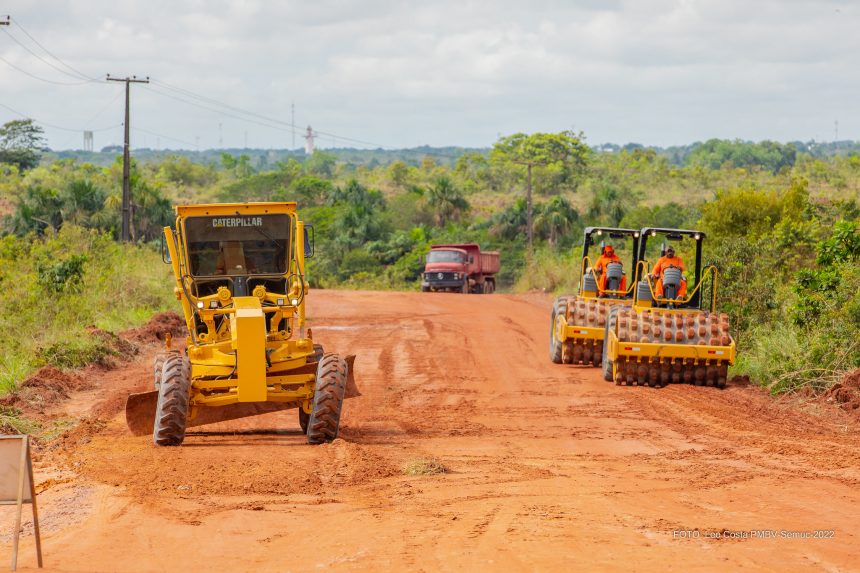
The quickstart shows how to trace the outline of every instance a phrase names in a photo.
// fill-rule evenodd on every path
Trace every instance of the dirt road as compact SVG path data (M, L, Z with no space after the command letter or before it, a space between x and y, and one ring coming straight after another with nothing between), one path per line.
M596 570L648 571L801 570L850 571L859 569L860 449L857 425L835 414L809 415L749 387L710 388L679 386L658 389L617 387L603 381L596 369L551 364L547 357L549 297L533 297L315 291L309 304L315 338L329 350L356 353L356 377L363 395L346 403L341 440L319 447L306 446L294 411L192 433L181 448L154 448L148 439L129 436L115 411L127 392L149 386L149 356L101 378L96 389L77 396L65 406L71 415L91 411L109 420L84 423L42 454L38 466L46 566L55 571L555 571ZM403 466L420 459L438 459L449 471L438 475L403 475ZM20 565L34 567L32 537L25 537ZM7 534L0 559L10 554ZM801 537L818 529L823 538ZM763 537L743 537L753 530Z

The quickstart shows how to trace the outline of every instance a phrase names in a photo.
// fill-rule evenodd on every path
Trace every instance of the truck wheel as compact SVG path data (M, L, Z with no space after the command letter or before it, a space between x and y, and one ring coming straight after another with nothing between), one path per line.
M463 284L461 290L462 294L469 294L470 291L469 286L468 280L465 280Z
M494 281L488 281L488 286L489 284L488 290L488 294L491 294L495 292L495 285Z
M338 435L340 419L348 374L348 366L345 360L341 358L336 354L326 354L318 365L312 412L309 417L307 429L307 440L309 444L318 444L334 440Z
M189 402L190 378L190 363L187 358L178 354L169 354L163 362L161 381L159 385L155 421L153 431L153 441L155 445L164 446L171 446L180 445L184 439L186 427Z
M618 306L613 306L609 311L606 322L604 336L602 354L602 372L605 381L612 382L614 381L612 372L613 370L613 362L608 358L609 332L615 330L615 326L617 319L617 313L620 307Z
M550 334L549 352L551 361L556 364L562 364L562 353L563 343L556 338L555 327L557 316L566 314L567 300L565 297L559 297L554 302L551 315Z
M430 292L430 288L431 287L422 285L421 288L421 292Z

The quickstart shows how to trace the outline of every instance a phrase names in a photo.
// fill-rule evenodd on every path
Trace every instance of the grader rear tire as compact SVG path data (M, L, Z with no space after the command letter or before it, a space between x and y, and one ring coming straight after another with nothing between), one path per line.
M176 353L168 355L163 363L161 381L159 385L155 421L153 431L153 441L155 445L164 446L178 446L184 441L189 403L190 375L190 363L187 358Z
M307 432L307 440L309 444L319 444L332 441L337 437L348 375L348 366L345 360L341 358L336 354L326 354L320 362L317 371L316 383L313 401L313 408L308 421Z

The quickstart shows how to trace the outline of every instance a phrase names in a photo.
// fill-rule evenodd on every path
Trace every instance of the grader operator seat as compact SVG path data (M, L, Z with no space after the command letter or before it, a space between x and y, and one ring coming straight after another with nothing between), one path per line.
M682 277L682 272L680 268L672 266L663 271L662 279L664 298L669 299L674 299L678 298L678 293L681 285Z
M623 263L613 262L606 265L606 288L609 290L619 290L623 279Z

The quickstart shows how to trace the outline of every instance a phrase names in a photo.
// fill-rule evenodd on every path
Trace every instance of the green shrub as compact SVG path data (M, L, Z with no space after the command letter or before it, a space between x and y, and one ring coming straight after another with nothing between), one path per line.
M0 366L0 393L12 389L34 369L44 364L66 367L78 367L89 363L103 361L115 352L109 337L89 335L88 326L115 333L140 324L156 312L177 307L172 291L172 275L169 266L162 264L157 246L116 243L108 234L64 223L60 231L55 233L48 229L43 236L3 237L0 241L0 305L5 310L0 315L0 343L5 351Z
M37 266L38 278L39 284L45 289L54 293L60 293L67 290L76 290L80 285L82 280L84 265L87 259L85 255L73 254L68 259L52 264L41 263Z

